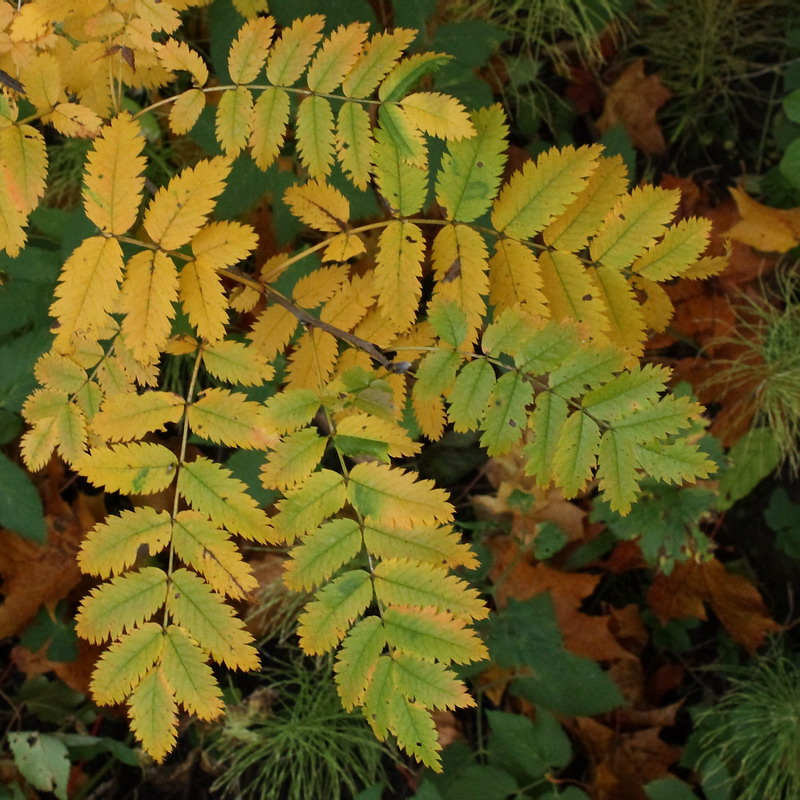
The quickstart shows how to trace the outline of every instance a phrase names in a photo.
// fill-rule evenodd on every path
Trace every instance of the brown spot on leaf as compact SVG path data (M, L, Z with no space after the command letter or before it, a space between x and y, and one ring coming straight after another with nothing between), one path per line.
M449 283L461 276L461 263L460 258L457 257L452 263L442 280L442 283Z

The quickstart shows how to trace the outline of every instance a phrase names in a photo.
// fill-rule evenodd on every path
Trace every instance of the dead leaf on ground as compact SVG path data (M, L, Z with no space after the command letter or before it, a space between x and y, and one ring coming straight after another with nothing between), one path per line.
M770 617L759 591L748 578L727 571L721 561L713 560L700 564L690 561L678 564L669 576L661 574L656 578L648 594L648 603L663 625L673 619L688 618L707 619L706 604L710 606L731 637L753 653L763 644L766 633L781 631L781 626Z
M733 239L748 245L760 251L784 253L800 244L800 208L784 210L766 206L754 200L743 190L731 187L730 192L736 203L741 219L726 232Z
M658 75L645 75L644 60L638 59L624 70L608 90L602 115L597 122L598 128L602 134L620 124L625 129L633 145L644 154L657 155L666 152L667 146L663 133L656 119L657 111L672 97L672 93L662 84Z
M78 656L74 661L66 662L55 662L48 659L47 655L48 643L39 650L34 652L22 645L15 646L12 650L10 659L14 666L29 678L52 671L70 688L85 695L89 694L91 676L97 660L106 647L91 644L84 639L78 638Z

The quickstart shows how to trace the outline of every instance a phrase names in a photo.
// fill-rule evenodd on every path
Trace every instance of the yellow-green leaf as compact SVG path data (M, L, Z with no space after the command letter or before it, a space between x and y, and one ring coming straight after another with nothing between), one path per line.
M251 91L247 87L239 86L234 89L230 89L223 92L216 110L216 136L224 152L231 157L236 156L246 145L250 137L252 126L254 105Z
M136 737L142 744L143 750L158 762L162 761L173 748L176 740L177 708L174 693L161 669L153 669L135 688L128 701L130 710L131 727Z
M319 526L321 522L341 509L346 500L345 481L342 475L331 470L324 469L312 474L299 488L289 491L286 498L277 503L278 513L272 520L278 533L287 541L291 542L296 536L300 536Z
M141 438L144 433L163 429L167 424L178 422L183 413L184 401L181 397L171 392L161 391L147 391L141 394L126 393L113 395L104 402L99 413L95 415L92 421L92 429L108 442L121 442Z
M304 537L301 542L293 547L290 560L286 564L284 575L284 583L292 590L311 590L322 583L359 552L362 542L360 526L357 521L348 519L334 519L325 523Z
M270 430L266 424L261 413L261 406L247 399L245 395L220 388L211 388L206 390L201 397L188 407L187 414L190 428L201 437L230 446L248 449L264 449L278 443L277 434Z
M232 81L236 84L250 83L254 81L265 64L267 54L274 32L274 23L271 17L261 17L249 20L241 27L236 38L231 45L228 58L228 71Z
M255 103L252 115L252 131L250 139L251 152L256 165L262 170L266 170L273 162L278 155L283 142L289 117L290 104L287 92L282 89L269 87L262 91Z
M103 486L109 491L117 491L129 494L146 494L156 492L166 488L175 477L177 459L174 453L162 445L153 443L132 443L96 448L81 457L74 465L76 470L97 486Z
M351 710L361 703L372 676L373 670L384 647L386 639L380 616L371 616L358 621L348 633L341 646L334 667L338 692L346 710Z

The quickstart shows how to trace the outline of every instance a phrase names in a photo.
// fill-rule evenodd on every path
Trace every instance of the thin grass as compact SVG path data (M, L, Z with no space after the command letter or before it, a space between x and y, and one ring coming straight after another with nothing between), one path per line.
M264 690L257 690L251 700L231 709L216 743L215 756L223 770L211 789L242 800L347 800L382 777L381 761L384 751L373 735L363 716L345 711L335 689L329 662L310 668L298 658L283 667L264 673ZM269 702L262 702L266 692Z
M710 730L699 740L703 755L699 767L715 755L729 771L733 796L739 800L796 800L800 795L800 680L800 668L774 650L758 658L751 667L741 669L731 679L730 689L715 706L699 718L698 723ZM707 778L714 778L713 766L707 773Z

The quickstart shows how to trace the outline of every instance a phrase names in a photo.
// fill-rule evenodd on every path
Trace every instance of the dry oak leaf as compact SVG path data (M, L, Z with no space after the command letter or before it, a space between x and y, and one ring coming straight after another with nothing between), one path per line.
M589 755L592 765L593 778L590 793L593 800L648 800L643 785L669 775L669 768L680 756L681 750L664 742L659 735L660 728L652 727L629 733L619 732L591 718L578 718L569 727L582 742Z
M669 576L662 574L657 576L648 593L648 603L662 624L666 624L669 620L683 618L707 619L706 604L710 606L731 637L752 652L756 651L762 644L767 633L781 630L781 626L770 617L758 590L748 578L728 572L720 561L714 559L701 564L690 561L678 564Z
M603 112L596 125L602 134L618 125L622 125L634 146L644 154L653 155L664 153L667 147L662 131L656 120L656 112L672 97L672 93L663 86L658 75L645 75L643 59L638 59L625 69L609 89L606 98Z
M500 581L497 587L496 600L502 607L509 597L522 601L547 591L551 596L557 622L563 635L565 648L574 653L596 661L610 661L636 657L620 643L611 632L611 625L617 622L609 615L590 615L582 613L579 609L584 599L591 595L602 576L583 573L572 573L554 569L541 564L531 565L519 551L519 545L508 536L494 536L486 543L494 558L490 579L495 582Z
M783 253L800 244L800 207L786 210L769 207L754 200L741 189L733 188L729 190L736 203L741 219L726 232L729 237L761 251Z

